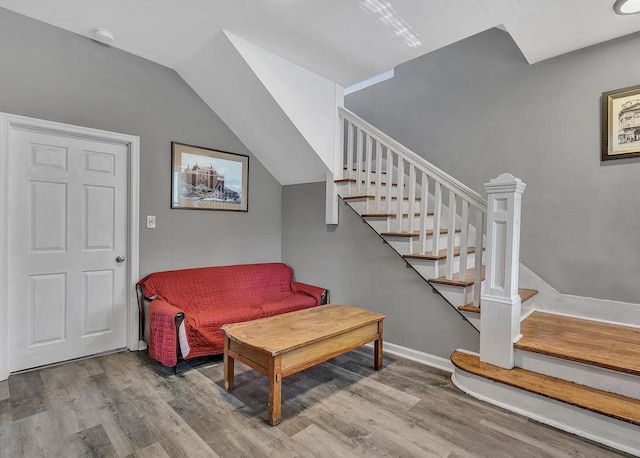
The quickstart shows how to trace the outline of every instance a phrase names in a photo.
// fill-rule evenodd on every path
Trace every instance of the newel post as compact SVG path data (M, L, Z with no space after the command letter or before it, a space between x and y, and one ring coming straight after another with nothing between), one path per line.
M485 189L488 195L486 261L485 284L481 300L481 320L480 357L481 361L505 368L510 369L514 366L514 343L520 335L521 301L518 291L521 206L521 198L526 185L519 179L510 174L505 173L485 184Z

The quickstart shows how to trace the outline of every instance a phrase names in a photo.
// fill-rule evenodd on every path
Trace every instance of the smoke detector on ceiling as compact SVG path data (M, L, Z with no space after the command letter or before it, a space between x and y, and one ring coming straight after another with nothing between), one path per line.
M96 40L100 41L104 43L110 43L114 41L115 39L115 34L112 32L106 29L102 28L99 28L95 30L94 35L96 39Z

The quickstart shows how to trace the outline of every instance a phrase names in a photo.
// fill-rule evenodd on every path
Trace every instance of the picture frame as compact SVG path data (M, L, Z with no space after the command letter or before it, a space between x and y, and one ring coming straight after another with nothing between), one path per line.
M171 142L171 209L211 210L248 212L248 190L249 156L176 142Z
M602 133L602 161L640 157L640 85L636 85L602 93L601 101Z

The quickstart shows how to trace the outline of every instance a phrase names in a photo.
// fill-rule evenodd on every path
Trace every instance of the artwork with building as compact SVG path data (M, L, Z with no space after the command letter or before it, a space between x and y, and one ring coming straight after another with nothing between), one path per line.
M171 208L189 209L248 211L248 156L172 142L172 187Z

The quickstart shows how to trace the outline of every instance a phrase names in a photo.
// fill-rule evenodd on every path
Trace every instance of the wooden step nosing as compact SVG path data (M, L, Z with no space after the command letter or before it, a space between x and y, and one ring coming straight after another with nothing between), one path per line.
M388 232L384 232L379 234L384 237L395 237L406 238L419 237L419 232L407 233ZM440 229L440 235L448 235L448 229ZM426 232L426 236L432 236L434 231L430 230ZM460 229L456 229L455 232L460 234L461 230Z
M514 348L520 350L543 355L552 357L568 361L570 361L613 371L623 373L640 377L640 370L635 369L591 359L572 356L558 352L541 349L532 345L522 344L518 343L514 344Z
M424 255L416 254L403 255L403 258L408 259L436 260L444 260L447 256L446 249L442 250L441 249L441 253L437 255L427 254L425 253ZM475 254L475 247L469 247L467 253L468 254ZM458 250L453 252L454 257L459 257L461 254L458 246Z
M585 402L581 403L571 399L569 395L557 395L551 394L540 389L536 389L530 386L524 386L504 377L500 377L494 374L503 372L523 374L527 375L530 374L536 378L549 381L549 383L563 385L574 390L579 390L590 394L592 398L595 395L616 400L620 402L633 405L629 410L640 412L640 401L632 398L600 390L583 385L519 368L515 368L510 370L501 368L484 363L479 362L479 364L485 364L491 367L493 373L486 373L474 367L465 366L458 361L456 355L457 353L476 358L478 356L468 355L458 352L454 352L451 357L451 361L454 366L464 372L534 394L561 402L628 423L640 426L640 414L636 418L612 412L590 405Z

